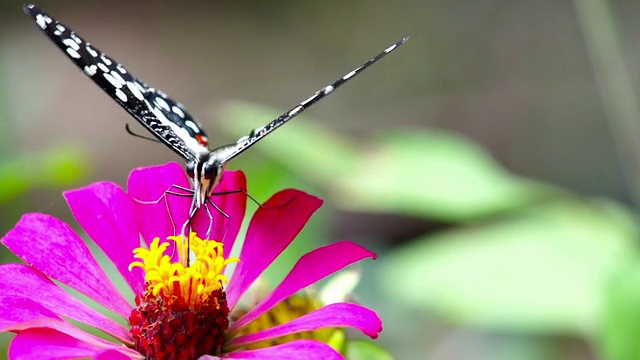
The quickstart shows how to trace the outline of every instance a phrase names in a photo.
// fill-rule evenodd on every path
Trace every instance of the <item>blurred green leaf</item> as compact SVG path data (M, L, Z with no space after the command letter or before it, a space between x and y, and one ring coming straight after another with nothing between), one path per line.
M383 211L450 221L468 220L522 207L552 195L557 195L561 193L558 189L510 174L497 164L487 152L469 140L457 135L440 131L398 132L390 133L370 141L371 150L360 150L346 139L330 132L311 121L300 118L287 125L287 130L278 133L277 137L266 139L258 145L262 151L280 162L303 178L325 187L335 198L336 203L350 210ZM226 131L235 135L244 134L251 128L263 125L266 119L274 118L279 113L266 107L240 102L230 102L223 109L223 118L228 119L222 123Z
M512 175L504 170L486 151L464 137L441 131L389 132L373 142L375 149L360 158L360 162L347 173L337 177L335 181L340 190L336 200L350 210L378 211L396 213L447 221L464 221L526 206L553 194L558 195L560 191L539 183Z
M342 354L345 352L348 344L348 342L345 329L334 329L331 333L329 337L326 341L327 344Z
M370 341L366 340L353 340L348 342L348 346L347 350L346 359L351 360L393 360L393 357L386 350L382 348L378 345Z
M600 352L603 359L614 360L639 359L640 355L640 313L640 262L636 262L630 266L622 268L605 292L607 298L602 330L597 333L601 335L600 342Z
M4 203L23 194L31 188L36 186L53 187L62 187L77 183L85 174L88 164L88 159L80 152L74 149L57 148L42 153L25 155L18 157L0 159L0 203Z
M88 161L87 157L83 155L76 150L68 149L55 149L44 156L41 160L42 167L40 176L42 177L36 184L40 186L53 186L58 187L65 186L76 183L86 175L86 170L88 167Z
M424 237L383 259L381 286L399 305L420 309L434 309L463 324L492 327L510 331L529 331L545 333L594 334L601 325L605 287L612 274L636 258L638 254L636 246L639 230L631 214L612 203L566 201L542 205L502 221Z

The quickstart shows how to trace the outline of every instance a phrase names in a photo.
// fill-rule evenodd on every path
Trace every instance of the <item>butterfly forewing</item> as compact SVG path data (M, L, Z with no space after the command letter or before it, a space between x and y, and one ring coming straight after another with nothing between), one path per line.
M181 104L168 98L164 93L148 86L134 77L124 67L84 40L67 27L32 5L24 5L24 11L33 17L36 23L49 38L90 78L155 136L184 158L188 160L194 160L198 154L207 152L207 138L201 127L184 109Z
M408 36L391 45L380 53L363 64L352 70L339 79L317 91L311 96L299 104L264 126L252 130L250 134L241 138L235 143L213 150L209 158L216 158L220 163L224 164L240 154L282 125L301 113L345 83L370 66L394 50L408 40Z

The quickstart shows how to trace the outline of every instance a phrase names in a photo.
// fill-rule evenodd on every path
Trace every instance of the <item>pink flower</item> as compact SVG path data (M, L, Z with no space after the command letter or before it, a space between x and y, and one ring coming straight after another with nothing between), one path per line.
M321 204L321 199L296 190L285 190L276 194L258 209L251 220L235 271L228 281L221 269L232 260L228 256L238 234L245 210L246 200L243 194L217 196L213 199L230 218L225 218L216 209L209 209L214 221L210 236L223 242L203 241L194 236L192 249L210 254L216 265L208 267L205 275L183 268L186 277L167 276L161 254L175 262L181 250L177 240L177 251L165 241L186 221L190 201L188 197L169 196L167 202L145 205L133 199L149 201L159 199L172 184L185 187L189 185L179 164L170 163L162 166L134 170L130 176L127 193L113 183L99 182L64 194L75 217L91 238L107 256L136 296L136 307L115 287L79 236L64 222L48 215L35 213L26 214L0 241L26 263L0 265L0 331L16 332L8 353L10 359L53 359L76 358L111 359L274 359L343 359L341 355L326 344L315 340L296 340L269 347L249 350L251 344L295 333L326 328L353 327L375 339L383 327L376 313L363 306L347 303L330 304L283 324L251 333L246 331L251 322L300 290L353 263L376 255L353 243L343 241L319 248L302 256L282 282L256 306L231 324L228 315L248 288L290 243ZM95 310L67 292L53 280L72 288L127 321L127 327ZM216 191L246 189L246 180L241 172L228 171ZM207 212L201 210L192 224L197 234L205 236L210 223ZM109 340L92 335L73 324L82 323L108 334ZM136 250L139 261L135 266L133 250L140 247L140 235L149 248ZM203 352L203 346L213 350ZM157 237L162 241L150 241Z

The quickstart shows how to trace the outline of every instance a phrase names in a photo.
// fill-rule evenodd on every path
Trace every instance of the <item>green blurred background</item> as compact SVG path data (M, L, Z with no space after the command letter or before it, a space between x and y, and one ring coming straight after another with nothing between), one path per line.
M412 37L404 46L232 163L230 167L247 172L250 194L262 201L281 188L296 187L325 198L325 205L269 275L275 283L302 253L330 241L350 239L378 252L379 260L361 264L363 278L354 297L378 311L386 326L377 343L397 359L467 360L600 359L640 359L640 260L637 206L640 200L640 118L637 101L640 76L640 4L636 1L481 1L407 0L394 2L336 1L287 3L282 1L224 2L41 1L37 5L120 62L141 79L178 100L202 123L214 146L228 143L265 123L405 35ZM144 130L55 48L22 11L20 1L0 1L0 233L5 234L25 212L46 212L75 224L59 192L102 179L124 184L132 168L180 160L163 146L126 135L125 122ZM350 359L387 358L382 352L361 347ZM15 261L3 248L2 261Z

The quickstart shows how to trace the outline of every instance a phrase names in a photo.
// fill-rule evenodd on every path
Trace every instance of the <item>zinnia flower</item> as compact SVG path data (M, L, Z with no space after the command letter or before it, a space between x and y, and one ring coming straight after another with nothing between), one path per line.
M291 242L323 201L298 190L285 190L276 194L257 210L251 221L238 259L229 258L245 212L246 198L241 193L213 197L215 201L228 218L215 209L200 210L192 224L193 233L189 235L189 257L182 238L173 236L187 220L190 201L188 197L169 195L156 203L141 203L160 199L172 185L188 187L188 182L179 164L171 163L163 166L134 170L130 176L127 193L111 182L99 182L64 194L73 214L89 236L107 256L135 296L135 304L116 288L82 240L67 224L49 215L34 213L26 214L0 241L26 263L0 265L0 330L17 333L8 350L9 359L55 359L78 358L109 359L341 359L342 355L321 341L305 339L282 342L288 335L328 328L353 327L373 338L382 330L380 319L372 310L356 304L336 303L327 305L287 322L253 332L247 330L252 322L304 288L353 263L376 255L356 244L344 241L318 248L301 257L281 283L254 307L232 322L229 315L248 288ZM216 191L247 189L244 175L240 172L228 171ZM123 321L116 321L89 306L65 290L68 287L92 300ZM225 265L240 259L230 279L225 274ZM255 349L251 345L269 340L274 346ZM212 223L210 238L221 242L204 239ZM87 332L92 327L100 336Z

